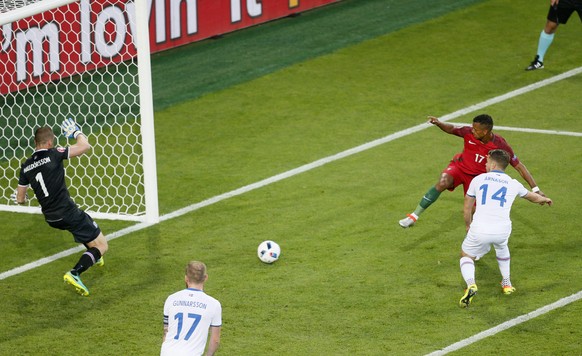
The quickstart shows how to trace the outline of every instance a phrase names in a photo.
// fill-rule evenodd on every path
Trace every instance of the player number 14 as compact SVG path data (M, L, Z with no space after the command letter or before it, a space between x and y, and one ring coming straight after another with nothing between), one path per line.
M493 200L498 201L500 205L500 207L503 207L506 201L507 187L503 186L493 194L491 195L490 199ZM488 184L484 184L478 189L482 191L481 205L485 205L487 202Z

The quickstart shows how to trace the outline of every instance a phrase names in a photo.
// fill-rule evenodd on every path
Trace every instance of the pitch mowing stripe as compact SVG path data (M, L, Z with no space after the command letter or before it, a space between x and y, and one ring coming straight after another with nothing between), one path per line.
M324 165L353 155L423 130L433 125L427 123L423 123L381 138L324 158L271 177L191 205L160 217L160 222L175 218L219 202L251 191L319 167ZM582 73L582 66L561 74L529 85L521 88L445 115L439 118L442 122L449 121L464 115L504 101ZM81 245L4 272L0 273L0 280L22 273L84 250ZM150 223L140 223L106 235L107 239L111 240L154 225ZM517 130L529 130L527 132L554 133L560 131L553 131L529 129L513 129ZM576 133L569 133L573 135L579 135Z
M582 291L581 291L568 297L563 298L553 303L540 308L534 311L510 320L499 325L479 333L449 346L443 349L427 354L427 356L445 355L449 353L460 349L490 336L492 336L500 332L508 329L554 310L565 306L581 299L582 299Z

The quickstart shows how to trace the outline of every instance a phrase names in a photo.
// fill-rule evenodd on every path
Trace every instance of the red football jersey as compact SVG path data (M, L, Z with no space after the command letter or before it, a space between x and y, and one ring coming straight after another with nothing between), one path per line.
M498 135L494 134L492 140L485 144L475 138L472 133L472 127L464 126L462 127L457 127L453 130L452 134L459 136L464 138L464 147L463 151L460 155L460 160L458 161L458 165L464 173L476 176L483 173L486 173L486 168L485 166L488 152L493 149L501 149L506 151L510 157L510 164L514 167L520 163L520 161L504 138Z

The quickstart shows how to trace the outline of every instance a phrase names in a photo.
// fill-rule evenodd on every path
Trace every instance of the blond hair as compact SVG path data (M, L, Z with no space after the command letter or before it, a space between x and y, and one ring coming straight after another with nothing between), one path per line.
M206 278L207 271L207 267L203 262L195 261L190 261L186 268L186 276L188 280L192 283L200 284L204 282Z

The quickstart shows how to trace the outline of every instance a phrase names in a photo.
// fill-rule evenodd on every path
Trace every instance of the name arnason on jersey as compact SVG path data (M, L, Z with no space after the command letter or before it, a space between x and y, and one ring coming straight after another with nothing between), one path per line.
M189 301L181 300L177 300L173 302L173 306L182 306L196 308L203 309L207 309L207 305L204 303L203 303L196 301Z
M485 181L492 181L503 184L509 184L509 181L505 179L496 178L496 177L487 176L486 178L485 176Z
M25 167L24 168L24 173L25 173L33 169L38 168L38 167L51 162L51 161L50 157L45 157Z

